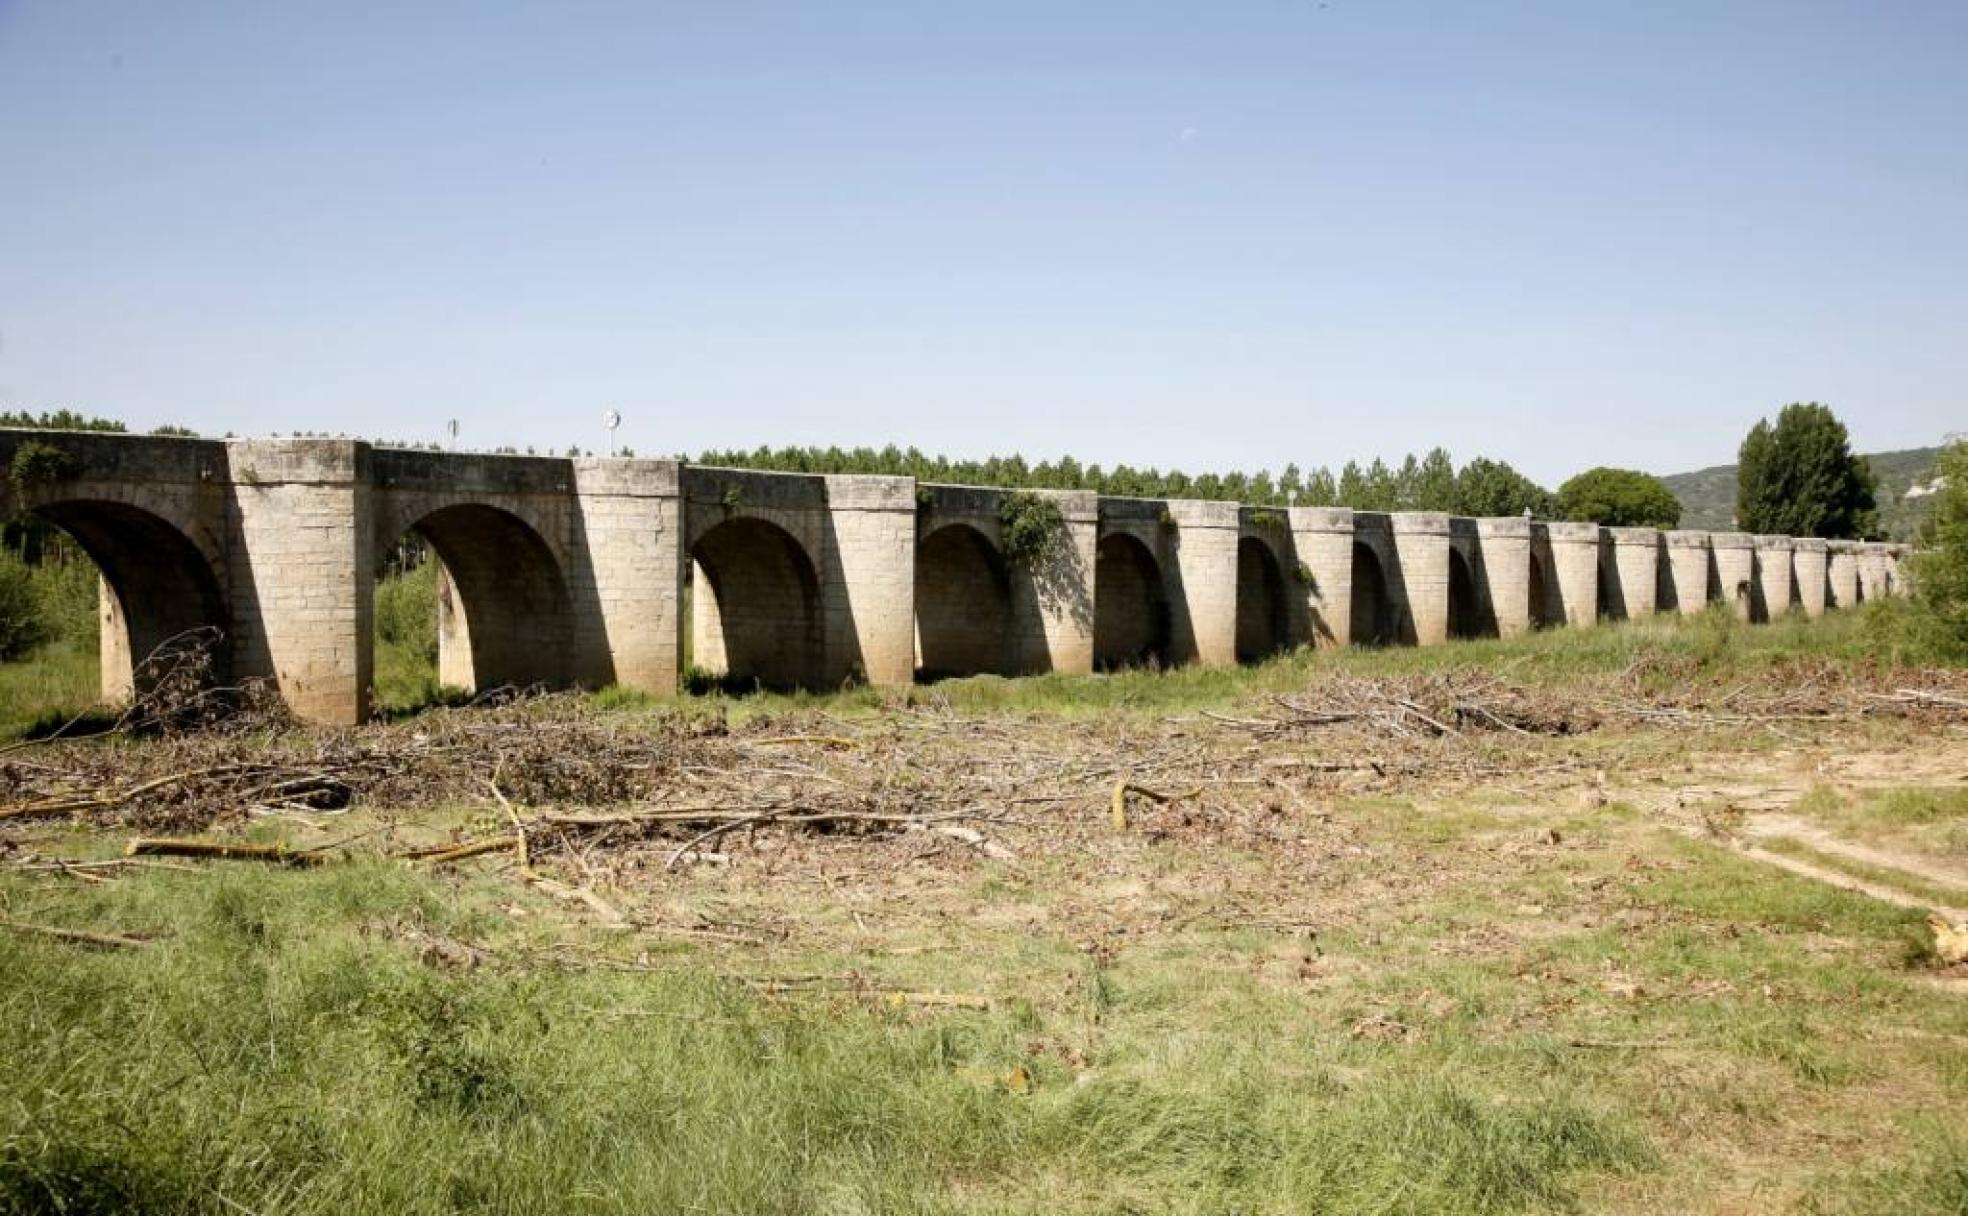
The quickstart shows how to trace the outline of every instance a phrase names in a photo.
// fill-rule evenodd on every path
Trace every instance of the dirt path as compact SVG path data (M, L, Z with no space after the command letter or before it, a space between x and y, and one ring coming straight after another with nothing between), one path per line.
M1735 849L1746 857L1837 888L1854 891L1896 906L1917 910L1929 910L1955 923L1968 922L1968 910L1937 904L1930 900L1885 884L1743 842L1736 842Z
M1938 886L1960 891L1968 899L1968 874L1912 853L1853 842L1832 834L1816 824L1796 816L1782 813L1752 814L1743 825L1743 832L1752 841L1787 838L1800 842L1819 852L1847 859L1868 866L1898 871L1918 877Z

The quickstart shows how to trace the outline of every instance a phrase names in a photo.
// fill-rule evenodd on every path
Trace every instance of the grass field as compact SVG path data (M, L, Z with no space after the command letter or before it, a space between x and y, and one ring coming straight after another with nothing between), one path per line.
M1416 650L1288 657L1249 671L938 684L908 692L653 702L616 692L548 712L589 714L593 736L666 768L664 802L746 802L767 782L810 800L883 808L1047 794L1029 810L971 820L988 836L765 830L725 837L696 864L674 865L682 837L629 831L566 839L536 820L529 871L507 850L437 866L402 860L405 850L485 837L554 806L501 807L492 796L175 821L154 812L0 822L0 1211L1034 1213L1961 1212L1968 1209L1968 976L1934 962L1924 906L1968 889L1968 715L1870 713L1871 699L1902 686L1960 691L1958 673L1879 668L1888 653L1859 617L1750 629L1712 618ZM1502 729L1417 738L1368 723L1270 729L1268 716L1360 683L1388 697L1437 677L1589 703L1675 706L1677 719L1615 714L1544 734ZM119 859L133 833L321 848L326 865ZM395 741L476 723L494 739L543 733L523 708L366 728ZM114 744L53 745L0 759L16 792L65 764L101 767ZM1819 837L1752 836L1773 815L1942 870L1920 875L1827 851ZM1756 859L1752 839L1907 894L1872 898ZM1160 793L1110 807L1115 767ZM336 754L305 732L277 743L306 757ZM117 935L133 944L93 944L48 930Z

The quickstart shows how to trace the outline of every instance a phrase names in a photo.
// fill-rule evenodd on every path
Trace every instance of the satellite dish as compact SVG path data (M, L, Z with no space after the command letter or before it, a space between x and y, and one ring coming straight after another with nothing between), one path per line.
M619 427L621 420L621 415L616 410L605 410L602 416L602 422L605 428L612 431Z

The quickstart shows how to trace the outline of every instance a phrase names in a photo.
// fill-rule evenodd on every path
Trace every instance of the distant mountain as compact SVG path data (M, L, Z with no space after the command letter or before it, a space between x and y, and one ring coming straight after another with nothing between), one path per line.
M1908 496L1909 489L1925 489L1931 482L1941 448L1929 447L1870 454L1866 455L1878 479L1878 498L1882 523L1892 539L1911 539L1931 506L1931 496L1921 493ZM1732 464L1665 476L1663 480L1683 505L1681 528L1719 530L1730 528L1736 503L1737 467Z

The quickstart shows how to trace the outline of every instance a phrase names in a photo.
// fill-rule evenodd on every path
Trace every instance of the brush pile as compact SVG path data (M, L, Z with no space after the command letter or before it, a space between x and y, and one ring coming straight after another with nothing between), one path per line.
M1324 675L1295 693L1244 702L1235 713L1118 714L1085 721L1018 715L962 716L916 703L936 694L903 695L881 714L846 719L815 711L754 716L735 729L720 710L602 711L577 694L532 696L341 731L300 726L266 699L234 695L225 714L153 702L104 737L19 744L0 752L0 828L60 817L149 832L181 832L268 815L332 816L358 806L405 813L432 807L482 807L509 847L589 848L625 841L669 841L671 865L706 854L734 833L787 832L826 837L896 837L925 831L992 851L985 825L1019 823L1029 833L1060 828L1062 808L1089 822L1235 832L1277 795L1500 777L1580 762L1543 742L1615 726L1783 730L1883 715L1968 720L1968 690L1960 673L1885 674L1829 667L1785 670L1744 687L1713 689L1671 673L1640 670L1553 687L1518 684L1474 668L1387 679ZM490 836L446 847L485 845Z

